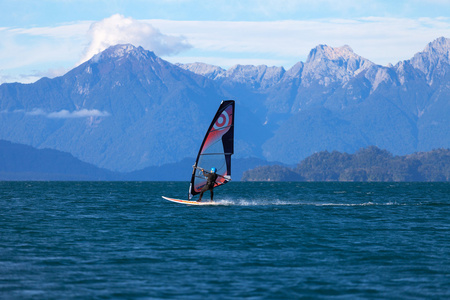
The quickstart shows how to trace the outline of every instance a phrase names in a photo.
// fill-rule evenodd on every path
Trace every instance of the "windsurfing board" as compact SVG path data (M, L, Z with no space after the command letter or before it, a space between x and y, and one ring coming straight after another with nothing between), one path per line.
M166 200L177 203L189 205L223 205L223 203L211 201L200 202L187 200L176 199L163 196L161 197L164 198Z

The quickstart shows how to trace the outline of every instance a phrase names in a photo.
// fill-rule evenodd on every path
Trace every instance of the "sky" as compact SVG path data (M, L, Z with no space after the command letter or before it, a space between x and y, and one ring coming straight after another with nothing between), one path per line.
M203 62L227 69L235 64L281 66L288 69L301 60L305 62L311 49L320 44L336 47L349 45L355 53L380 65L394 64L411 58L414 54L423 50L427 44L442 36L450 38L450 0L444 0L225 0L29 0L0 0L0 84L12 82L31 83L42 77L52 77L60 76L112 45L127 43L142 47L173 63Z

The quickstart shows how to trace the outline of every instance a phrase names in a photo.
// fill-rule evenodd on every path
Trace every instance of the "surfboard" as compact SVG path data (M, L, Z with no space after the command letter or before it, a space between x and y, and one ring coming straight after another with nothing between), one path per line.
M211 201L204 201L200 202L187 200L178 199L162 196L163 199L173 202L182 204L191 205L223 205L223 203Z

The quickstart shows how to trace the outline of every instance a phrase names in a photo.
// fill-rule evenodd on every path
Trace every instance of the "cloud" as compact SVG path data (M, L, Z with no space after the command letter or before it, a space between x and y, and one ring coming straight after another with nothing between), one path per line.
M87 109L83 109L74 111L62 110L55 112L46 112L41 109L35 109L25 113L26 115L37 116L44 116L48 118L57 119L70 119L75 118L98 117L106 117L111 115L105 111L100 111L96 109L89 110ZM13 113L18 113L23 112L23 110L18 110Z
M399 61L409 59L416 53L423 50L428 43L441 36L450 37L450 18L446 17L436 18L420 18L416 19L404 18L368 17L352 19L325 19L303 20L270 21L266 22L190 21L146 20L167 34L179 33L186 37L192 45L192 49L182 54L185 64L191 56L191 62L198 61L197 57L205 57L228 58L228 62L249 59L272 62L276 60L282 62L283 67L289 67L300 61L305 61L310 50L320 44L326 44L333 47L347 45L351 46L356 53L378 64L396 63ZM163 57L172 62L179 62L177 57ZM226 68L231 65L219 65Z
M89 59L96 53L118 43L130 43L153 51L159 56L173 63L203 62L228 68L236 64L262 64L289 67L300 61L305 61L310 50L320 44L338 47L347 44L358 54L378 64L383 65L409 59L416 53L423 50L428 43L441 36L450 37L450 17L416 18L378 17L305 19L301 20L265 21L181 21L154 19L136 20L118 14L98 22L86 21L62 24L51 27L18 28L0 27L0 83L17 81L27 83L32 82L43 76L51 77L61 75L82 61ZM286 0L286 5L297 5L295 1ZM319 0L325 3L332 0ZM431 2L441 0L427 0Z
M35 72L31 72L28 76L33 76L39 79L40 78L45 77L52 78L56 77L61 76L70 70L70 68L60 67L56 67L58 68L51 68L47 70L36 70Z
M184 37L164 34L150 24L130 18L126 18L120 14L116 14L99 22L93 23L90 28L88 34L90 42L88 46L85 50L85 54L81 60L83 62L89 59L96 54L113 45L130 43L136 46L141 46L148 50L154 51L156 55L171 55L176 54L191 47L187 42Z
M66 110L62 110L58 112L53 112L48 114L47 117L50 118L63 118L61 119L68 118L75 118L96 117L105 117L110 115L109 113L105 111L100 111L95 109L91 110L84 109L80 110L71 112Z
M91 23L83 21L78 23L60 25L53 27L13 28L0 28L0 83L16 81L26 83L34 82L43 76L55 76L62 75L63 69L67 70L73 68L74 64L80 59L85 43L85 37Z

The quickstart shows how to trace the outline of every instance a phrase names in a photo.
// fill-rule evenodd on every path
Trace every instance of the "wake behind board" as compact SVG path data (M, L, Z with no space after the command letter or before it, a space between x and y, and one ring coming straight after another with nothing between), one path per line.
M163 196L161 197L169 201L182 204L191 205L224 205L223 203L210 201L201 202L185 200L171 198Z

